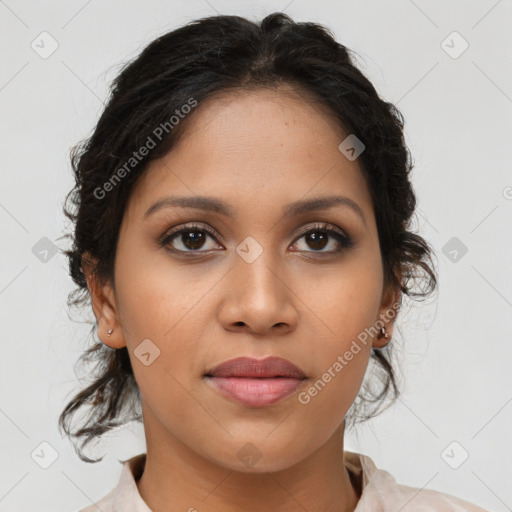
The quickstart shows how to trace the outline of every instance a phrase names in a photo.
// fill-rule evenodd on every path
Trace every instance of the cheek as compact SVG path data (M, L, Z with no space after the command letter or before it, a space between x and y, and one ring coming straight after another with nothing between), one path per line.
M303 292L313 312L312 321L305 324L309 326L309 339L314 340L314 350L307 346L303 346L304 353L309 353L318 373L300 401L304 404L309 403L326 415L332 413L328 411L339 411L341 419L356 397L365 374L371 351L372 338L370 329L376 322L380 305L382 278L378 261L372 266L361 258L334 270L330 276L308 282L308 287Z
M119 259L116 270L116 282L118 282L118 307L122 326L126 327L132 345L138 341L147 338L158 340L165 344L176 335L175 331L190 322L189 317L196 310L201 308L201 302L219 277L215 273L200 271L200 266L171 264L164 258L156 258L143 252L138 253L134 252Z
M205 314L201 307L206 293L215 283L209 283L208 278L203 276L202 280L190 278L190 274L177 267L162 268L154 264L145 266L142 258L132 253L130 257L120 261L116 269L117 295L117 303L119 315L136 380L144 397L156 403L160 399L170 400L179 407L183 402L184 392L179 383L188 388L188 382L193 372L197 372L197 356L200 350L199 342L205 336L201 334L201 322L204 322Z
M339 322L334 325L336 334L317 338L315 344L315 350L309 349L310 359L314 361L314 366L317 371L310 379L307 387L297 395L298 407L304 409L309 420L315 424L314 430L322 437L328 438L340 424L356 398L358 394L367 368L371 350L371 338L360 334L364 332L366 315L354 312L352 316L338 315Z
M356 398L368 364L371 347L370 343L361 343L357 339L348 341L342 340L329 346L322 347L322 360L319 365L320 371L311 379L310 386L305 389L305 394L298 400L303 404L316 402L314 406L328 412L334 410L344 414Z
M350 256L347 260L329 270L310 277L305 271L301 276L302 284L297 280L300 289L299 294L303 302L309 310L313 312L317 320L317 325L325 335L329 337L326 347L327 351L336 352L343 350L344 344L348 343L366 329L374 324L378 318L379 309L381 301L383 278L380 263L373 255L359 253Z

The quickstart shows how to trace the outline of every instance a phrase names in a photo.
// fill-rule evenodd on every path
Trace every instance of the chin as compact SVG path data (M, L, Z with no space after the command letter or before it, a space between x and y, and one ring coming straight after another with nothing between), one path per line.
M227 445L221 454L211 454L209 458L217 464L238 472L256 474L261 473L276 472L288 469L301 461L311 450L301 450L295 443L291 446L287 443L283 443L279 445L275 443L270 443L263 438L260 443L256 438L252 441L242 442L232 442L233 451L230 451Z

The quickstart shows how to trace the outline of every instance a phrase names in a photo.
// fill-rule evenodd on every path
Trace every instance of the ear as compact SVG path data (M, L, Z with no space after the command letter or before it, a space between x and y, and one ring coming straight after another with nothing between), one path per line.
M82 260L82 270L86 278L93 310L98 326L98 335L101 341L106 345L112 348L118 349L126 346L126 344L118 317L114 291L110 281L106 283L102 283L95 271L97 260L89 255L88 253L84 253ZM110 336L106 333L112 328L112 332Z
M389 343L393 335L395 321L398 315L402 296L402 291L399 289L392 289L390 285L383 290L381 304L379 311L379 318L375 321L380 320L378 329L380 334L380 326L384 325L384 327L389 335L388 340L385 337L379 338L375 336L371 345L375 348L383 348ZM402 274L399 270L394 272L399 283L401 283Z

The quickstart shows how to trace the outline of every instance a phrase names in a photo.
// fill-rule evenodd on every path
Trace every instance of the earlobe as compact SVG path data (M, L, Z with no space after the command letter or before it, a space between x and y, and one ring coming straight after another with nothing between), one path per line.
M122 331L119 327L112 327L102 334L98 323L98 335L101 341L106 345L110 347L115 349L119 349L125 347L126 345Z
M91 257L85 254L82 263L82 270L86 278L93 311L97 322L98 336L101 342L110 347L118 349L126 346L125 340L117 318L115 299L110 282L102 284L95 272L96 267Z
M379 332L374 339L373 344L372 342L372 347L377 348L384 348L391 340L392 336L388 330L387 326L385 325L379 329Z

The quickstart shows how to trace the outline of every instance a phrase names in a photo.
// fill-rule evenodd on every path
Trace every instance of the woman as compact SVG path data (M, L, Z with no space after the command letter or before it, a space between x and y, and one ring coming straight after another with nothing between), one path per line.
M403 510L483 511L478 507L448 494L402 486L364 455L343 450L345 427L381 412L385 399L398 394L390 356L394 326L404 296L424 298L435 290L437 281L428 242L408 230L416 201L410 181L411 159L403 138L403 118L394 106L380 98L372 85L353 64L348 49L336 42L326 28L310 23L295 23L283 13L273 13L258 24L237 16L217 16L197 20L152 42L114 81L112 94L91 138L75 149L72 159L77 181L64 212L74 222L73 247L68 253L71 275L78 287L75 304L91 299L99 340L83 357L97 360L98 378L71 401L60 417L60 427L69 435L83 440L81 447L110 429L129 420L143 421L148 452L125 461L118 487L86 511L211 511L250 510L394 511ZM71 430L71 416L88 403L92 412L80 428ZM415 293L413 286L424 283L424 290ZM362 384L368 367L370 382ZM94 462L78 450L81 459Z

